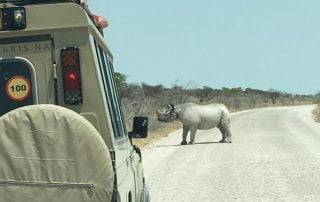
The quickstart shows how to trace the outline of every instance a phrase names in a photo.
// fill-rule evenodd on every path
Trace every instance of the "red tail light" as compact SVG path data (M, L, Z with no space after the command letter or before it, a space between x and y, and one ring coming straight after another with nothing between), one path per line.
M61 62L62 66L63 82L64 96L64 100L66 104L75 105L82 104L83 99L82 94L81 76L80 65L79 49L75 47L68 47L70 48L65 48L61 50Z

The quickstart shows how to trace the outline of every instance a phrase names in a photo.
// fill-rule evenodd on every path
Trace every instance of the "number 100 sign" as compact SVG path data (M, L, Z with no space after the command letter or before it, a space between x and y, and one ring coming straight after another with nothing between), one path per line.
M26 78L22 76L15 76L11 78L10 78L7 83L6 86L6 92L9 98L15 101L20 101L24 100L28 98L31 92L31 88L30 81Z

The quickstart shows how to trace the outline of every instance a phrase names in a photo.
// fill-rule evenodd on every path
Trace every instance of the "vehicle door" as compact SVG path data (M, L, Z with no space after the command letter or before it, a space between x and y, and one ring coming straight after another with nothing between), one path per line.
M51 77L52 71L52 62L51 39L48 35L44 36L2 37L0 32L0 101L0 116L18 107L40 103L48 103L50 99L54 100L53 85L53 78ZM38 94L39 90L43 90L51 92L51 97L45 94L41 96Z
M112 62L99 46L97 43L95 45L98 58L97 58L100 65L101 76L103 81L103 85L107 101L108 109L110 116L112 128L114 135L114 154L116 170L117 179L117 183L118 193L120 194L121 200L128 201L133 198L135 198L135 180L131 161L132 149L127 133L123 117L115 81Z

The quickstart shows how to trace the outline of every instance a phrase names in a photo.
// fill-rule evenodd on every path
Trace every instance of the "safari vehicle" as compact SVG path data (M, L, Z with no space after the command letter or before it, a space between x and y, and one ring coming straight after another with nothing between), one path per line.
M0 0L0 187L0 202L45 202L58 201L64 202L99 201L149 201L149 197L144 180L140 149L132 145L132 138L143 138L147 136L148 119L144 117L135 117L133 121L133 132L127 132L115 82L113 66L113 57L104 40L102 33L95 25L89 13L78 2L64 1Z

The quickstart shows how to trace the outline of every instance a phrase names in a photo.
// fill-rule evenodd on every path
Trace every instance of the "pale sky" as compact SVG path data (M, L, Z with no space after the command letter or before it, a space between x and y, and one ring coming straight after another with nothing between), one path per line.
M163 0L159 1L145 0L89 0L90 9L95 13L106 17L111 24L105 31L105 37L114 55L115 70L128 76L128 82L133 83L144 82L151 85L161 84L170 87L178 81L182 85L193 87L209 86L213 88L230 87L255 88L264 90L275 89L291 93L308 94L320 92L320 0L314 0Z

